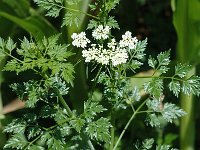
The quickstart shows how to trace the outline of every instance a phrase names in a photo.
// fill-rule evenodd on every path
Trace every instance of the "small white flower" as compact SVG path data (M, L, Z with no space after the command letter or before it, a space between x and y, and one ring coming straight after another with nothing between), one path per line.
M82 52L82 56L85 58L85 62L89 62L96 59L98 53L98 49L96 48L96 44L91 44L92 47L87 50L83 50Z
M122 41L121 39L119 43L120 47L124 48L127 47L130 49L132 49L136 48L136 45L138 41L136 37L132 37L132 33L129 31L128 31L123 35L122 36Z
M98 54L97 58L96 59L97 62L103 65L108 65L109 64L110 56L110 51L106 49L101 49Z
M83 48L87 47L87 44L91 42L90 41L86 36L85 32L82 32L78 34L77 33L73 33L71 37L73 40L72 45L78 47L82 47Z
M115 48L117 44L115 39L112 39L110 43L107 44L108 48L115 49Z
M126 63L128 58L128 54L126 50L127 49L122 49L118 47L116 49L112 54L111 61L113 65L113 66L117 66L117 65Z
M92 33L92 35L95 39L99 40L100 39L104 39L102 40L108 39L110 30L110 27L109 26L105 26L105 27L104 29L103 25L99 25Z
M128 59L128 55L127 48L132 49L134 49L136 45L138 40L137 41L136 37L132 37L131 32L127 31L123 36L122 34L122 40L120 40L119 44L114 38L108 43L107 44L106 49L104 44L92 44L88 46L86 45L91 42L90 41L90 40L86 38L86 36L85 32L82 32L78 34L77 33L73 33L71 37L72 37L73 40L72 45L77 47L81 47L85 49L82 50L82 55L85 59L85 62L89 62L93 61L103 65L107 65L112 64L114 67L118 65L126 63ZM103 27L101 24L100 26L99 26L92 32L92 36L96 39L107 39L109 36L110 28L109 26Z

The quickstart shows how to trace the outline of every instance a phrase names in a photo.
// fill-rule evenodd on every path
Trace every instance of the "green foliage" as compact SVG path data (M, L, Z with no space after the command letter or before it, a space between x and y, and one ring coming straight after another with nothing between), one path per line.
M145 51L147 44L147 39L146 39L142 41L138 41L137 45L136 43L136 47L135 49L130 51L129 53L130 55L130 59L128 63L127 68L133 71L134 72L136 71L134 70L140 68L143 64L143 62L142 62L144 58L144 57L146 54L145 55Z
M75 118L77 119L74 119L69 122L72 127L79 133L80 133L81 129L85 124L85 120L84 120L80 118Z
M163 79L167 78L170 79L171 79L171 81L168 85L169 88L177 98L180 92L182 92L187 95L191 93L195 95L199 95L199 90L198 90L200 86L199 77L197 76L193 76L186 78L186 74L191 70L191 66L186 64L177 64L175 67L175 72L173 76L171 77L160 77L162 78L157 77L153 77L155 74L157 72L162 75L162 74L167 72L169 68L167 66L169 65L170 61L169 57L170 53L169 52L171 51L167 51L162 53L162 52L157 56L157 60L151 57L149 58L148 62L149 66L156 70L154 72L152 75L152 80L146 83L145 82L144 88L146 92L151 93L151 95L157 98L159 98L160 94L162 94L163 90Z
M89 136L90 138L95 139L98 141L103 141L107 143L110 142L110 138L109 129L111 126L111 125L108 119L106 118L102 118L102 117L96 121L93 122L89 124L88 125L86 128L86 132Z
M8 9L1 9L0 14L1 17L6 19L12 22L26 31L36 38L40 39L44 37L42 36L49 36L57 33L56 29L50 24L48 20L43 17L38 15L38 14L34 9L30 7L30 2L25 0L20 0L20 2L16 2L15 0L7 0L9 1L5 1L1 2L1 5Z
M71 13L73 12L67 12L64 17L62 25L62 27L66 25L67 27L68 25L71 26L74 24L78 27L80 22L80 19L76 16L78 15Z
M154 139L145 139L142 143L143 148L148 150L148 149L152 148L153 142L154 144Z
M155 126L160 126L160 125L163 119L164 120L171 123L174 121L172 120L178 119L178 118L183 116L187 114L184 111L174 104L168 103L162 103L162 101L160 100L155 99L153 100L148 100L146 104L148 108L148 111L152 111L149 113L149 117L148 121L149 123L152 127Z
M97 114L98 114L102 112L108 110L102 107L104 106L98 104L98 102L92 102L88 101L84 103L84 112L83 114L87 121L87 122L91 122Z
M4 132L17 134L18 133L24 133L26 126L26 122L25 124L24 120L20 119L15 119L17 120L13 120L13 122L9 124L5 127Z
M66 12L63 19L63 22L61 26L62 27L66 25L67 26L71 26L75 24L78 27L80 23L80 16L77 15L77 13L80 13L79 10L73 9L69 7L64 5L64 3L67 3L69 5L76 5L82 0L52 0L34 0L35 3L39 6L47 10L46 16L54 17L58 17L60 14L62 10L66 10ZM89 13L88 15L90 16Z
M151 139L146 139L141 143L142 142L137 142L135 147L136 147L137 150L149 150L153 148L154 143L154 139L150 138ZM157 144L156 149L157 150L170 150L170 147L169 145L160 145L158 146ZM171 150L176 150L178 149L173 149L173 147Z
M156 70L157 71L159 71L162 75L162 73L166 73L167 72L169 68L167 68L167 65L169 65L170 61L169 55L170 57L170 51L165 51L167 52L162 52L157 56L157 60L153 59L155 58L150 57L148 61L149 66Z
M128 80L121 78L121 80L117 74L116 74L114 78L114 80L104 73L103 73L99 76L98 81L98 83L100 83L104 85L105 87L103 95L103 99L108 100L108 102L112 104L114 109L124 109L127 107L127 103L131 104L135 102L140 100L140 95L137 93L136 92L138 91L137 88L132 89L130 88L131 86L129 80Z
M178 64L179 65L175 66L175 74L172 78L172 80L169 84L169 88L174 94L177 98L181 90L184 94L188 94L187 95L191 93L195 95L199 95L199 90L198 90L200 86L199 77L197 76L193 76L186 78L186 76L191 69L191 67L190 65L186 65ZM182 88L181 86L182 83Z
M177 81L172 80L169 84L169 88L171 92L172 91L174 95L178 97L178 96L180 92L180 83Z
M18 134L13 135L8 141L6 145L5 144L4 148L10 148L14 149L14 148L18 149L22 149L26 147L28 143L25 138L23 134L18 133Z
M57 44L58 39L60 35L56 35L48 38L43 38L43 40L38 42L28 41L25 37L23 40L19 49L17 49L17 52L20 57L22 57L22 60L15 58L14 58L5 65L4 70L5 71L15 71L18 73L28 70L33 69L31 70L37 69L39 74L44 74L50 71L51 71L51 76L55 76L56 74L60 74L63 79L67 82L72 84L74 69L73 65L69 62L67 61L68 57L72 56L74 54L68 50L68 46L66 45ZM5 55L13 57L11 53L14 48L15 48L15 44L11 41L13 40L8 40L6 44L6 45L2 42L0 51Z
M186 74L190 69L189 65L178 64L175 68L175 74L171 77L163 75L169 70L168 66L170 62L170 51L162 52L155 59L151 57L148 60L148 65L154 69L153 75L141 77L128 75L134 72L143 65L147 43L147 39L141 41L135 40L135 45L131 48L128 46L119 46L120 42L113 45L127 52L127 58L126 63L120 63L116 66L109 63L105 65L101 64L88 64L89 68L93 67L91 71L97 71L97 74L92 80L93 88L89 89L88 99L79 99L84 102L83 112L79 112L73 108L73 103L70 101L69 96L74 78L74 65L69 60L74 54L68 49L72 47L68 44L59 44L59 39L60 35L55 35L48 37L44 37L36 40L24 38L19 46L10 37L7 41L0 38L0 61L7 57L9 58L4 67L3 71L14 71L19 75L26 71L30 71L37 75L35 79L27 79L28 81L20 83L14 83L10 86L20 99L25 101L26 106L31 113L25 113L22 118L15 120L6 127L4 131L13 135L8 141L4 148L23 149L48 149L52 150L73 149L94 149L93 143L102 145L105 144L109 145L111 149L116 150L125 132L137 114L147 113L147 121L152 127L159 126L164 122L172 122L187 113L174 104L170 103L164 103L164 79L170 79L169 88L177 97L181 91L186 94L193 93L199 96L199 90L200 86L199 77L193 76L186 78ZM113 16L109 16L110 11L114 9L120 0L112 0L98 1L90 5L91 10L99 12L96 16L74 9L68 6L77 4L81 0L71 0L67 1L61 0L35 0L35 3L47 10L47 16L56 17L60 16L61 11L66 10L63 25L68 25L79 24L79 13L89 16L93 18L88 25L88 29L96 28L100 25L106 26L107 25L111 28L120 28ZM130 108L132 113L127 114L131 116L115 143L115 131L118 127L115 114L123 112L126 108ZM148 82L140 89L135 85L131 85L130 78L149 78ZM139 149L146 150L153 148L154 139L146 139L135 148ZM107 39L97 41L100 46L106 45L114 38L110 30ZM103 97L96 100L93 95L95 91L100 85ZM159 150L169 150L169 146L162 145L155 148ZM78 37L76 42L84 43L84 37ZM90 47L81 45L85 51ZM145 94L141 95L140 90L145 90ZM130 41L136 38L131 36ZM127 39L126 44L131 45ZM75 56L72 59L76 60ZM87 79L93 78L92 76Z
M192 69L192 66L191 65L177 64L175 67L175 76L180 76L178 77L182 78L184 77L188 74L186 73Z
M54 17L58 17L60 12L62 8L59 7L62 7L63 3L63 0L34 0L35 3L39 6L44 8L48 10L46 15L49 16Z
M159 78L153 78L152 80L144 84L144 90L149 93L152 93L150 94L157 98L160 97L161 92L162 94L163 88L163 80Z

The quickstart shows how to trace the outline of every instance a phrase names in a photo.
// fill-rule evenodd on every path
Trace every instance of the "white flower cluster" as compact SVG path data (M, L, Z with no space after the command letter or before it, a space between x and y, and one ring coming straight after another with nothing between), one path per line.
M111 41L106 44L108 45L102 44L92 44L89 46L86 45L91 42L90 41L90 40L86 38L86 36L85 32L81 32L80 34L74 33L72 34L72 38L73 40L72 45L77 46L75 47L80 47L84 48L82 52L82 56L85 58L85 62L89 62L94 61L103 65L107 65L110 63L114 66L115 66L126 63L128 59L128 54L127 50L129 49L133 49L135 48L138 41L136 38L131 36L131 32L127 31L123 36L122 34L122 39L118 44L114 38ZM110 27L108 26L104 27L100 24L92 33L93 38L97 40L105 40L109 38Z
M110 27L109 26L105 26L105 27L104 29L103 25L99 25L92 33L92 35L95 39L100 40L98 39L103 39L104 40L109 38Z
M86 35L85 32L82 32L78 34L77 33L73 33L71 37L73 40L72 45L78 47L82 47L83 48L87 47L87 44L91 42L90 41L87 37L86 39Z
M132 37L132 33L129 31L128 31L123 35L122 36L122 41L121 39L119 43L120 47L128 47L130 49L135 49L136 48L136 44L138 41L136 37Z

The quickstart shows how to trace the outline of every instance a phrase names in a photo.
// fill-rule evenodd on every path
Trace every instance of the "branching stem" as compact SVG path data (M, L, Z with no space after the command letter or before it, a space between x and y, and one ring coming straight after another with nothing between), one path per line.
M75 12L81 13L90 17L94 18L95 19L99 19L99 18L86 12L84 12L80 10L69 8L62 5L57 4L53 3L49 3L51 4L62 9L64 9Z
M70 117L73 117L73 114L70 108L69 107L60 93L58 89L55 89L56 95L57 93L58 98L62 104L63 106L67 111ZM93 145L91 141L89 140L91 139L87 139L87 142L91 150L95 150ZM84 136L86 136L88 135L85 135L83 132Z
M120 135L113 149L113 150L117 150L116 149L124 134L127 129L134 118L141 108L143 107L147 100L145 100L137 109L133 114L127 123Z

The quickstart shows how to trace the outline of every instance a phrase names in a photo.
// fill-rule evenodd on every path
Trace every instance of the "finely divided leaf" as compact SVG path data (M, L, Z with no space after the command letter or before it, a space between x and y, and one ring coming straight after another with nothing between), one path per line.
M28 141L26 140L24 135L19 133L18 134L14 134L7 142L4 147L4 148L21 149L25 148L28 144Z
M144 58L144 57L146 54L144 52L146 48L147 44L147 37L146 39L142 41L138 41L136 45L136 47L133 52L134 54L135 52L134 57L135 58L139 60L145 59Z
M160 66L165 65L163 66L167 66L170 62L170 49L169 51L163 52L160 53L157 57L159 65Z
M10 55L12 51L14 48L15 50L16 44L17 43L13 43L15 42L9 37L6 43L6 49L9 50Z
M56 17L60 16L59 15L59 13L63 6L63 0L34 0L35 3L39 6L46 9L47 11L47 16Z
M142 146L144 150L148 150L152 148L154 141L154 139L152 138L150 139L146 139L142 142Z
M87 122L91 122L97 114L102 112L108 109L103 108L103 106L98 104L98 102L90 102L88 101L84 103L84 114L83 114L87 121Z
M161 94L163 90L163 80L158 78L153 78L152 80L144 84L144 88L145 92L146 92L152 95L157 98L160 97Z
M32 127L28 127L27 130L27 134L28 140L29 140L34 137L40 134L41 134L41 129L37 126L30 126Z
M85 124L85 120L80 118L74 118L76 119L72 120L69 122L72 127L73 127L79 134L81 130Z
M191 76L191 77L184 81L183 82L182 87L181 89L183 93L188 95L192 93L192 94L197 95L199 95L200 93L199 88L200 90L200 77L196 76Z
M156 61L158 60L156 60L150 56L148 60L148 62L149 66L153 68L154 69L156 69L156 66L158 62Z
M5 127L4 132L11 133L24 133L25 130L27 125L24 120L20 119L16 119L12 121L13 122L9 124Z
M170 61L170 49L169 51L163 52L162 52L157 56L157 60L156 60L150 56L150 59L149 57L148 62L149 66L155 69L161 73L162 75L162 73L166 73L167 72L169 68L167 66L169 65Z
M78 27L80 22L80 19L77 14L71 13L73 12L68 11L68 13L67 11L63 19L63 22L61 26L62 27L66 25L67 27L68 25L71 26L74 24Z
M118 30L119 28L119 26L117 22L114 18L115 17L109 17L107 21L106 25L113 29L117 28ZM88 24L88 26L89 26L89 25Z
M180 92L181 87L180 86L180 82L178 81L173 80L169 83L168 87L169 86L170 91L172 91L175 96L178 97L178 96Z
M89 123L86 128L86 132L91 139L96 139L98 141L103 141L107 143L110 142L110 135L109 130L111 126L111 125L108 119L106 118L101 117L101 118L96 121Z
M160 126L161 122L160 124L161 120L160 122L160 117L155 114L156 113L152 113L148 115L148 120L147 120L149 124L153 127L155 127Z
M163 109L161 113L163 118L168 122L173 123L171 122L175 119L179 119L178 118L183 116L187 114L184 112L184 111L174 104L169 103L165 103L163 107Z
M175 75L179 76L181 78L185 77L187 74L187 72L191 70L191 65L181 64L177 64L175 67Z

